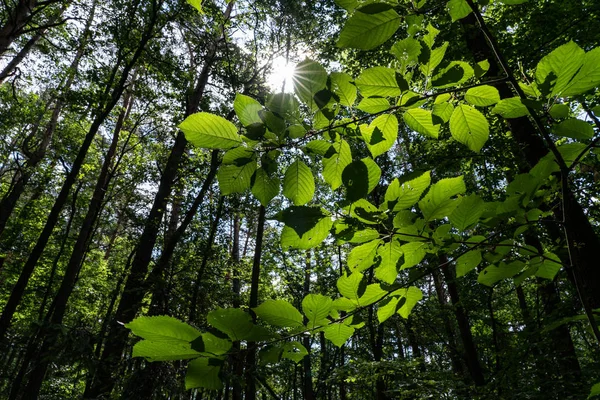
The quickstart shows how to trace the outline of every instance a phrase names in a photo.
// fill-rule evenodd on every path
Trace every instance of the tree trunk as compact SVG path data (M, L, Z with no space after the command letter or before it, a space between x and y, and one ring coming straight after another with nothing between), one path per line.
M152 208L146 221L125 287L115 315L116 321L131 321L137 314L146 291L144 285L163 214L187 143L183 132L179 131L162 175ZM105 347L99 364L95 381L84 396L84 398L96 398L111 392L114 386L113 374L125 348L129 331L119 324L112 324L109 333L110 339ZM186 116L196 112L205 89L212 67L217 48L216 43L206 60L194 91L187 99ZM224 14L224 20L229 19L235 1L230 1Z
M202 281L204 276L205 269L212 252L212 248L218 226L219 226L221 216L224 202L224 198L222 195L219 199L215 218L211 226L208 239L204 248L202 261L197 274L192 294L192 298L190 304L190 312L188 318L190 322L196 322L197 304Z
M18 201L37 166L44 158L48 147L51 141L61 113L65 103L64 98L60 98L51 100L53 110L49 121L44 128L44 132L36 149L32 151L27 148L29 143L37 133L39 126L34 127L32 132L25 141L24 150L28 158L23 168L17 172L13 178L10 189L5 195L0 202L0 236L1 236L12 213ZM93 21L95 13L96 2L95 0L88 16L82 38L82 43L78 48L74 58L69 66L67 76L62 85L59 85L59 91L65 94L70 91L76 77L80 62L83 56L91 34L91 25Z
M23 29L27 24L29 22L31 13L38 3L37 0L19 0L14 9L10 13L4 26L0 28L0 56L2 56L9 48L13 41L21 35Z
M485 380L482 368L479 361L479 357L472 335L467 313L460 301L458 289L455 281L455 277L452 271L449 267L449 262L445 255L440 257L440 263L443 265L442 270L453 306L465 353L465 360L470 375L476 385L481 386L485 385Z
M258 306L261 261L263 240L266 209L261 204L259 211L258 221L251 277L250 297L249 306L251 310ZM256 380L255 376L256 372L256 342L247 342L247 349L245 370L246 387L245 400L256 400ZM256 322L256 317L253 313L254 322Z
M568 184L566 173L569 171L561 170L563 184L562 202L553 209L556 221L563 224L568 245L572 257L571 261L576 284L579 290L581 299L587 314L590 315L592 309L600 308L600 268L597 268L596 249L600 248L600 240L596 234L592 225ZM477 62L487 59L490 63L488 74L492 76L498 76L502 73L506 73L511 82L516 83L514 76L496 43L494 38L487 28L477 6L470 0L466 0L474 12L460 21L465 29L467 44ZM523 156L528 165L533 168L548 152L548 145L554 144L545 142L539 129L546 129L539 123L534 125L528 117L506 120L514 137L523 152ZM523 98L522 90L514 83L512 88L506 83L496 85L502 98L513 97L515 92ZM561 237L551 239L561 241Z
M447 295L439 270L434 268L432 271L435 289L441 309L442 319L448 340L446 348L452 365L452 368L455 374L462 376L465 372L459 356L455 332L447 313L448 309Z

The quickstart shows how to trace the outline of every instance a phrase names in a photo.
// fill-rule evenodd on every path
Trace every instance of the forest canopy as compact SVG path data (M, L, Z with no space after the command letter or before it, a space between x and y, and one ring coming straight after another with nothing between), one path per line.
M584 399L600 395L600 268L595 250L600 248L600 3L592 0L304 0L184 0L6 0L0 15L0 397L10 399L352 399Z

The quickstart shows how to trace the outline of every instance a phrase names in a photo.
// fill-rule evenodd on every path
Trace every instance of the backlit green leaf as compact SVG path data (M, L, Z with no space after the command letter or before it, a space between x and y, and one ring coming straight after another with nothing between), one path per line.
M353 106L354 102L356 101L357 95L357 91L356 86L352 84L352 77L346 73L338 72L334 72L330 74L331 89L340 99L339 104L349 107Z
M409 286L411 287L407 288L403 294L405 301L401 308L398 310L398 314L404 318L407 319L415 305L421 300L423 296L422 292L419 288L414 286Z
M254 182L252 186L252 192L254 195L260 202L263 206L267 206L270 201L279 194L280 180L275 176L269 176L267 172L261 167L257 169L254 178Z
M346 167L352 162L352 157L350 147L345 140L341 140L331 145L331 146L335 152L329 156L323 157L323 179L331 186L332 190L336 190L342 183L342 173Z
M561 122L557 125L553 126L552 130L554 134L561 136L566 137L577 139L591 139L594 135L594 131L593 126L588 123L582 120L572 118Z
M375 14L368 14L357 11L347 20L340 34L337 44L338 47L347 48L345 47L356 48L366 50L372 49L382 44L390 38L400 26L401 17L392 9L389 10Z
M374 119L368 127L365 125L361 125L360 130L369 150L374 158L387 152L394 144L398 135L398 121L394 114L384 114L386 115L381 115Z
M353 335L355 329L342 323L332 323L324 329L325 338L329 340L338 347L340 347L345 344L348 339Z
M502 99L499 103L498 102L492 110L492 113L501 115L503 117L508 119L517 118L529 115L529 112L527 108L521 101L520 97L513 97L511 98Z
M461 277L465 275L476 268L482 261L481 250L470 250L464 254L459 257L456 262L456 273L457 277Z
M219 116L204 112L200 112L189 116L178 126L184 133L187 140L194 145L198 147L210 149L228 149L240 145L242 142L241 136L237 133L237 129L233 123Z
M303 318L301 313L291 304L284 300L266 300L257 307L253 309L257 316L272 325L283 327L294 327L303 326Z
M419 206L426 220L431 220L443 218L449 216L458 204L455 199L451 199L456 195L464 193L466 189L462 176L452 178L445 178L432 185L430 189L423 199L419 202Z
M396 79L396 73L393 69L385 67L374 67L363 70L359 77L355 81L356 85L363 97L370 97L374 96L381 97L388 97L399 96L401 92Z
M514 261L506 265L503 261L499 266L492 265L486 268L479 274L478 278L478 282L484 285L488 286L492 286L499 281L504 279L513 277L521 271L524 267L524 263L520 261Z
M263 106L259 102L252 98L248 96L238 93L234 101L234 109L239 120L241 124L245 127L257 123L259 124L263 122L260 117L258 112L262 110Z
M495 87L484 85L485 86L480 86L469 89L465 94L465 100L472 104L476 106L484 107L494 105L500 101L500 95L498 91Z
M224 363L221 360L202 357L190 362L187 369L185 380L186 389L201 388L212 390L220 390L224 387L222 381L219 375L222 363Z
M309 202L313 198L315 187L314 178L310 169L305 163L299 160L297 160L287 168L283 182L283 194L295 205L303 205Z
M469 15L472 11L472 10L468 3L464 0L449 0L446 6L451 17L453 22L463 18Z
M479 152L489 137L489 124L486 118L476 109L467 105L461 104L455 108L450 120L450 130L453 137L459 142L466 145L471 151Z
M347 260L348 266L353 272L358 271L360 272L366 270L374 264L374 259L377 253L377 248L383 242L378 239L360 245L353 248L349 254Z
M240 193L251 187L251 179L257 168L257 164L255 160L253 160L241 166L231 165L222 165L219 169L217 176L220 190L222 195L228 195L234 193Z
M412 206L418 201L423 193L431 183L431 175L429 170L416 178L405 182L401 184L398 179L394 179L387 189L385 195L385 200L388 204L388 207L393 209L395 212Z
M478 221L484 210L484 202L480 197L475 194L472 194L463 198L460 203L449 216L450 222L462 232Z
M439 134L440 126L439 124L434 124L431 111L419 108L414 108L406 111L403 116L403 119L410 129L424 135L437 139Z
M326 87L327 79L327 71L318 63L309 59L306 59L296 65L293 76L294 90L297 96L315 112L319 108L314 99L314 95Z

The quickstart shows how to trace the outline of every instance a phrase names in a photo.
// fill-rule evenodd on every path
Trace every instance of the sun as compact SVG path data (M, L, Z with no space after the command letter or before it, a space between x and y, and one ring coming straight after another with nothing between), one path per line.
M296 63L290 60L287 62L285 57L280 56L273 60L271 73L267 76L267 82L273 91L278 92L282 90L282 86L284 92L289 93L293 92L293 82L292 80Z

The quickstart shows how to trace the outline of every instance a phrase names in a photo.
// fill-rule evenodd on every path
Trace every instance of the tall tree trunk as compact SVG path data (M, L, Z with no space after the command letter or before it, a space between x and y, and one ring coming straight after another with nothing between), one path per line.
M215 239L217 229L219 225L224 202L224 198L222 195L219 199L215 218L212 223L207 241L204 248L202 260L194 284L190 306L190 310L188 320L195 323L197 315L197 306L201 285L208 260L211 256L213 243Z
M453 306L454 311L459 329L465 353L465 360L470 375L476 385L481 386L485 385L485 380L482 368L480 364L478 353L472 335L467 313L460 301L459 293L453 272L449 267L449 262L446 256L444 255L439 257L442 265L442 270Z
M0 28L0 57L7 51L14 40L20 36L25 26L26 26L30 19L31 14L38 2L37 0L19 0L14 9L10 12L5 25Z
M439 271L436 267L432 271L435 288L441 310L441 315L447 338L447 351L452 364L452 368L455 374L462 376L465 372L459 356L458 351L455 330L452 325L447 313L448 309L447 294Z
M251 278L249 306L251 310L258 306L261 261L263 241L266 209L261 205L259 209L259 214L257 224L257 229ZM256 380L255 376L256 372L256 343L249 341L247 345L247 349L245 370L246 387L245 400L256 400ZM256 322L256 316L252 315L255 322Z
M23 268L18 280L13 289L0 318L0 337L4 336L14 313L22 297L28 282L38 261L42 254L59 218L70 191L78 176L89 148L100 127L118 102L122 95L130 74L148 43L154 35L154 30L157 20L159 10L155 9L150 21L143 34L139 44L131 58L124 67L118 83L112 91L108 100L94 120L79 150L75 160L67 176L51 210L41 233ZM112 69L115 73L119 68L118 64Z
M189 210L187 211L183 221L168 237L160 257L150 274L145 285L147 288L153 288L152 301L150 307L150 314L155 315L167 312L166 308L167 300L164 274L171 260L177 245L182 238L204 200L214 180L220 163L219 160L218 150L213 150L211 157L210 168L208 173L201 188Z
M232 268L232 284L233 306L235 308L241 308L241 300L240 296L241 284L239 272L240 265L240 218L238 213L236 212L233 217L233 240L231 252L233 265ZM233 352L231 358L233 374L232 391L232 400L241 400L243 396L243 389L242 385L243 373L243 356L240 341L235 341L232 346Z
M116 321L131 321L137 314L146 291L144 285L165 207L173 185L187 142L183 133L179 131L160 180L159 187L152 208L146 221L125 287L115 315ZM127 340L129 332L121 324L112 323L109 333L110 339L104 348L94 383L84 395L84 398L96 398L111 392L114 386L113 374L121 359ZM194 91L187 99L186 116L196 112L205 89L212 67L218 46L216 42L205 61ZM235 2L230 0L224 14L224 20L228 20ZM224 31L220 33L224 37Z
M600 241L583 209L577 200L568 183L568 170L561 164L562 202L553 209L556 220L563 224L564 231L571 255L571 261L576 284L584 307L589 317L592 309L600 308L600 270L597 266L596 249L600 248ZM506 83L496 85L502 98L513 97L515 91L521 98L525 97L517 82L515 77L498 46L494 37L488 29L477 7L472 0L466 0L474 12L460 21L465 29L467 44L477 62L486 59L490 62L489 76L498 76L502 73L507 75L508 80L512 83L512 88ZM536 124L526 117L507 120L509 126L513 136L523 152L523 157L531 168L535 165L549 152L548 147L555 145L550 141L545 141L548 136L544 138L545 128L533 110L532 117ZM589 319L598 334L593 317ZM552 240L562 240L561 237L553 237Z
M111 143L106 155L85 216L65 271L61 285L54 299L50 320L51 324L56 326L61 325L66 311L66 307L73 290L80 269L83 263L85 254L106 193L110 182L110 172L118 146L119 137L132 105L132 94L128 91L123 100L123 109L119 115L114 129ZM33 362L35 366L30 375L29 381L25 389L24 398L36 398L38 394L49 365L54 341L48 330L42 329L40 336L43 343ZM135 71L131 80L135 81Z
M55 100L50 100L52 111L50 119L46 125L43 133L39 142L34 150L29 149L29 143L37 134L40 126L35 126L29 136L25 141L24 148L24 152L28 158L23 168L18 170L12 180L10 189L0 201L0 237L4 230L9 218L14 210L18 201L37 166L44 158L49 145L51 141L64 105L65 101L63 97L59 97ZM81 43L68 69L68 73L63 83L59 86L59 90L63 96L70 91L76 77L78 69L91 35L91 25L94 18L97 1L94 1L86 22L82 37Z
M315 397L313 387L312 378L311 355L311 337L308 335L304 335L303 340L303 346L307 349L308 353L303 359L303 398L306 400L314 400ZM306 262L304 274L303 295L305 298L310 292L310 282L312 266L311 265L311 255L310 250L306 250ZM309 323L306 315L304 318L304 324ZM261 227L258 229L262 231ZM264 220L264 214L263 216L263 222Z

